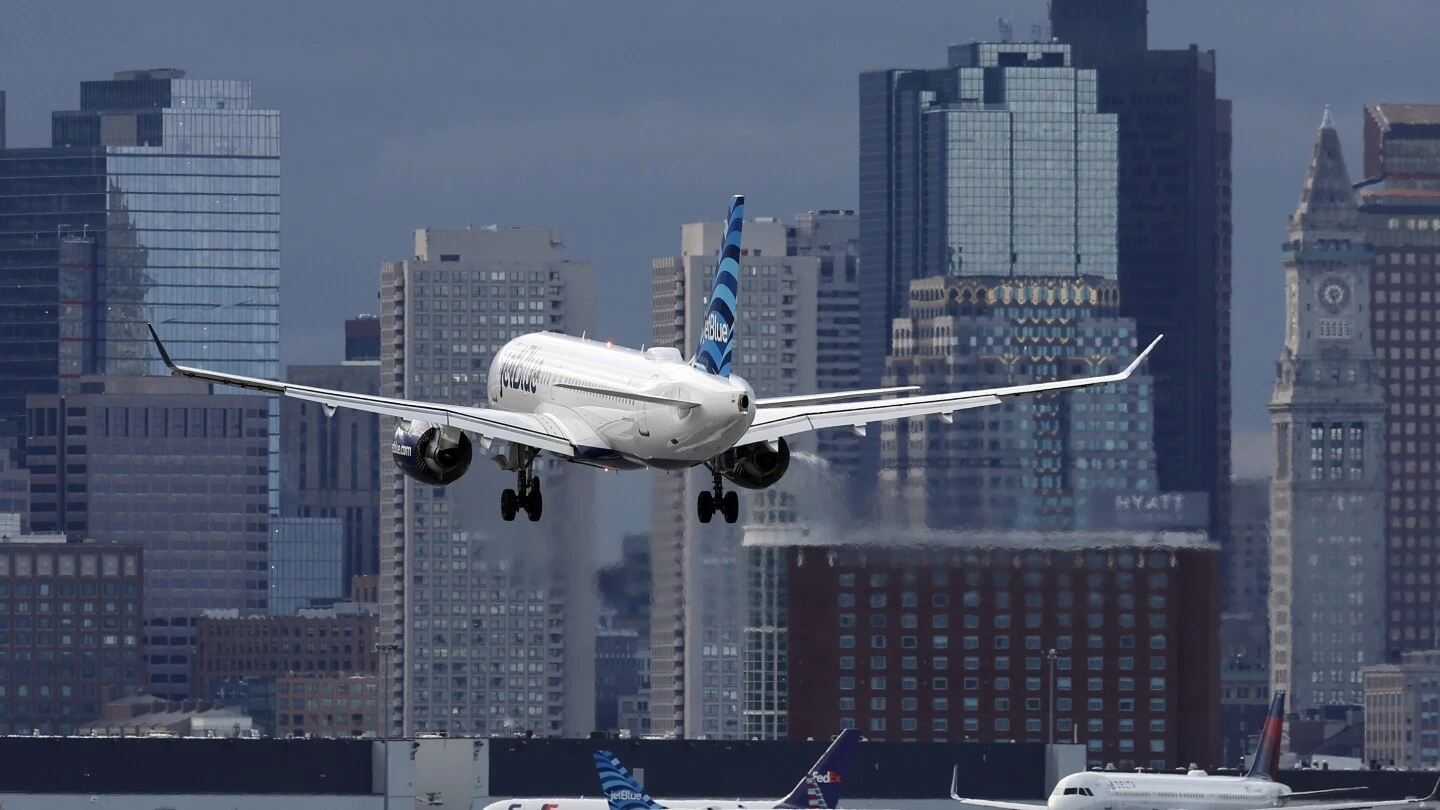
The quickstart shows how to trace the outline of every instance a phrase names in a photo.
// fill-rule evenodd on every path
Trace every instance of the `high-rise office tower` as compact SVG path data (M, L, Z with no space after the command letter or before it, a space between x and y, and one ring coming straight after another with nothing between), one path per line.
M949 254L944 266L907 285L909 318L895 318L884 385L920 384L929 392L1087 375L1123 367L1138 349L1134 320L1122 317L1116 273L1117 123L1114 115L1097 112L1095 71L1072 68L1066 44L991 43L952 47L949 60L960 101L932 104L918 117L922 140L940 160L929 181L946 192L929 205L926 235L943 241ZM1022 399L1001 408L956 414L956 426L920 419L881 425L882 458L877 513L903 525L960 528L1062 529L1086 525L1092 502L1115 492L1156 492L1147 378L1141 377L1113 387Z
M1147 29L1147 0L1049 0L1053 39L1071 45L1075 66L1096 70L1098 111L1116 116L1119 134L1117 245L1121 315L1134 319L1143 344L1162 333L1166 337L1147 365L1153 380L1154 436L1158 485L1163 492L1206 492L1210 502L1210 535L1228 547L1231 454L1230 309L1230 103L1216 98L1216 59L1214 51L1149 49Z
M119 71L112 80L82 82L80 110L53 113L51 150L7 150L0 155L0 258L17 291L0 303L0 419L22 420L25 394L64 392L83 374L129 375L166 372L149 340L146 322L155 324L174 359L252 376L279 377L279 112L254 108L249 81L187 79L181 70ZM278 509L278 402L270 397L269 510Z
M703 468L655 475L651 525L653 592L651 643L651 732L686 737L735 738L741 735L741 645L745 614L738 608L746 591L742 533L746 526L795 520L795 501L784 480L770 489L741 494L742 525L697 522L693 506L700 491L711 486L710 470ZM741 252L735 373L748 380L759 397L813 392L816 386L817 298L821 259L787 255L787 225L771 218L746 221ZM725 223L713 220L681 226L681 255L654 259L652 266L652 345L674 347L688 358L696 347L699 326L713 282ZM794 451L814 449L815 436L792 444L791 468L798 466Z
M382 666L391 733L433 731L473 734L532 732L539 735L580 737L593 730L595 634L598 613L593 552L594 471L544 457L535 462L550 505L543 523L500 523L499 494L515 480L492 464L477 447L475 462L464 477L444 488L420 485L389 464L382 481L380 557ZM484 402L490 361L508 340L530 332L595 333L596 283L593 263L568 259L560 230L486 227L472 230L417 229L413 259L381 264L381 390L385 396L469 405ZM382 431L393 431L394 420L384 419Z
M1295 712L1331 704L1361 704L1361 669L1383 661L1385 649L1384 417L1385 395L1372 346L1370 321L1364 310L1371 299L1372 251L1368 245L1338 137L1327 107L1283 251L1287 307L1285 333L1270 410L1274 426L1276 462L1271 491L1270 544L1271 683L1274 690L1287 689Z
M1440 615L1432 595L1440 579L1440 549L1434 540L1440 521L1436 508L1440 487L1440 464L1434 460L1440 434L1440 406L1434 405L1440 385L1434 362L1440 358L1440 318L1435 317L1436 304L1440 304L1440 105L1379 103L1364 107L1364 179L1360 182L1361 224L1375 255L1370 316L1376 361L1387 404L1386 435L1382 446L1386 461L1387 661L1397 663L1402 652L1440 648Z
M40 532L64 532L73 541L89 538L102 542L143 544L145 555L145 616L119 617L115 620L144 619L151 694L176 700L194 696L189 679L195 619L205 609L232 609L246 615L263 615L267 608L267 547L270 521L266 501L268 416L262 399L242 394L211 394L208 385L174 377L82 377L77 394L32 395L28 401L32 528Z
M281 402L282 458L281 514L291 518L337 518L343 522L344 546L342 569L335 574L342 579L347 595L352 577L377 574L379 561L379 511L381 470L390 467L390 461L381 459L380 416L351 409L339 409L328 415L320 404L285 397ZM286 378L292 383L372 395L380 394L379 360L348 361L339 365L290 365Z

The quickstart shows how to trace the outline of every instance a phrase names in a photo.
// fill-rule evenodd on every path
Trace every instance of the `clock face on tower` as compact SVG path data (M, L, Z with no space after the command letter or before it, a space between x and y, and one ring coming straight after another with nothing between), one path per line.
M1339 278L1328 278L1321 283L1319 290L1319 297L1321 304L1332 312L1338 312L1348 300L1350 293L1348 286Z

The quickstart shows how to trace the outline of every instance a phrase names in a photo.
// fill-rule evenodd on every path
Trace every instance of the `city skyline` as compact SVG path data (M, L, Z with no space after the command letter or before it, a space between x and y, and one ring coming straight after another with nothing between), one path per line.
M382 40L393 45L421 36L420 26L386 12L360 14L340 33L263 23L271 9L263 4L230 40L211 43L209 11L170 15L162 26L136 27L144 13L101 11L106 30L122 34L85 49L61 71L7 87L9 147L47 143L49 110L73 107L75 82L138 66L135 59L187 68L194 77L244 77L272 108L287 110L287 155L304 161L304 173L286 173L285 297L312 295L315 307L286 306L282 318L284 363L335 362L340 352L329 321L376 309L369 284L340 285L340 294L316 293L346 272L365 279L375 260L404 257L406 228L423 222L455 227L490 223L564 227L574 251L592 257L613 282L600 293L601 329L624 343L642 343L648 259L665 252L681 222L718 217L713 196L744 189L757 215L855 206L855 75L888 64L920 64L951 43L998 38L995 16L1010 16L1018 39L1029 39L1030 23L1044 21L1043 4L1030 3L914 3L900 20L884 9L827 4L823 15L796 3L747 31L753 45L790 43L807 56L796 66L791 47L757 48L739 66L745 76L789 72L792 82L723 81L706 40L655 57L685 68L636 75L621 67L587 76L575 66L638 34L626 32L639 14L654 18L641 28L648 48L679 48L662 42L669 27L689 27L693 16L651 15L643 7L594 18L574 9L560 28L538 25L539 10L501 9L484 22L486 47L449 47L451 34L424 29L428 46L415 53L414 73L341 57L337 49ZM1299 175L1285 158L1309 144L1316 109L1330 102L1355 166L1362 104L1378 99L1426 98L1420 71L1404 44L1421 29L1412 22L1435 11L1417 3L1391 3L1356 21L1338 13L1339 2L1312 3L1307 17L1234 3L1230 14L1157 1L1150 12L1152 47L1213 47L1220 55L1219 92L1235 100L1235 340L1278 348L1281 288L1268 263ZM1271 372L1267 351L1239 355L1235 368L1236 475L1264 474L1269 468L1269 443L1252 439L1268 429L1264 408ZM1347 38L1387 40L1385 74L1321 56L1342 51ZM539 69L500 88L468 80L510 62L514 47ZM342 143L329 138L322 121L364 114L366 123ZM601 519L607 538L642 525L611 507ZM0 57L11 76L36 55L23 41ZM452 106L408 97L419 72ZM40 43L61 19L41 7L32 23ZM237 47L260 27L273 48ZM810 48L796 31L849 47ZM456 10L454 31L468 30L469 11ZM657 142L660 121L681 129ZM535 47L541 31L553 47Z

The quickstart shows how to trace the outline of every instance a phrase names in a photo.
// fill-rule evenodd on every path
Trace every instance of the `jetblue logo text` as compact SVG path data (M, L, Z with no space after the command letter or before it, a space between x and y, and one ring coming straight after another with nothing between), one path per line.
M705 339L714 341L718 343L724 343L729 340L730 330L729 326L721 321L718 315L711 313L707 319L704 325L703 335Z
M616 800L636 800L644 798L644 794L629 790L619 790L611 793L611 799Z
M500 366L500 382L502 387L532 394L536 392L541 371L541 363L537 361L539 347L533 347L518 352L505 359Z

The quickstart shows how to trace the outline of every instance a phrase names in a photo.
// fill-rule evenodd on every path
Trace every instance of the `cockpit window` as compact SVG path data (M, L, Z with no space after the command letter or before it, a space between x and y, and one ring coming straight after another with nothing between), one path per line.
M1079 789L1071 787L1073 788L1065 788L1063 792L1065 796L1066 795L1073 795L1077 794L1078 790Z

